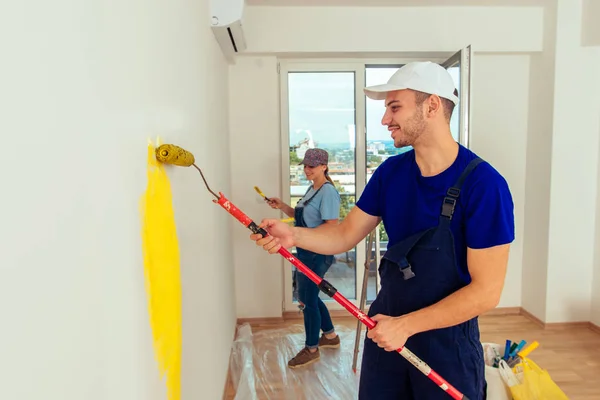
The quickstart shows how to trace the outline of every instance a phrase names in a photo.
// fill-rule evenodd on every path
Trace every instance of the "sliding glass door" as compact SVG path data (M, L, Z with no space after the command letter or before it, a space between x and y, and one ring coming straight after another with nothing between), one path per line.
M293 208L312 183L304 177L303 168L299 163L307 149L316 147L328 150L330 175L340 193L341 199L340 219L344 218L354 205L376 168L389 157L410 150L410 148L395 148L386 127L381 125L384 108L383 102L370 100L363 93L363 87L384 83L403 63L330 62L297 61L280 63L281 136L283 200ZM387 247L387 235L381 223L377 229L371 253L371 262L366 266L367 240L363 240L354 248L335 256L335 261L325 278L336 287L338 291L358 306L363 285L367 285L366 304L370 304L375 298L380 286L377 266ZM455 110L451 122L452 132L460 143L468 145L470 74L470 46L444 61L436 60L449 70L458 86L461 103ZM298 310L298 303L291 283L295 268L284 259L284 311ZM321 297L331 310L343 308L322 293Z
M364 113L359 112L364 106L364 98L356 96L357 88L364 86L364 79L361 75L360 65L311 63L281 64L281 109L283 188L284 201L293 208L312 183L306 179L300 163L307 149L316 147L326 150L329 154L329 174L341 196L340 220L346 216L355 203L360 188L360 182L364 182L364 141L360 139L365 133L357 131L357 127L364 126ZM357 284L362 278L363 252L357 252L357 247L336 255L334 262L325 278L336 287L340 293L353 302L357 302ZM289 311L297 310L298 302L292 287L292 279L295 268L288 263L284 268L284 310ZM340 307L321 292L320 297L333 309Z

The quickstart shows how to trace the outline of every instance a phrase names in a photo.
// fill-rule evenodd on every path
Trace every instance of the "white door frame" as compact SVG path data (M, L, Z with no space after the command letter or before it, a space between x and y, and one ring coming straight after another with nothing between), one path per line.
M278 70L280 74L281 153L282 181L282 200L290 205L291 200L289 185L289 173L290 169L289 158L289 124L288 91L288 72L354 72L354 82L355 88L364 88L364 64L346 60L338 62L295 60L280 61ZM355 155L366 154L365 127L365 115L364 111L365 105L365 97L356 95L359 90L355 90ZM284 259L283 287L283 311L298 311L297 304L293 302L292 293L292 266ZM366 178L366 158L355 157L355 199L359 196L363 189ZM356 245L356 282L363 281L365 252L359 250L365 248L365 239ZM333 300L328 299L324 302L330 310L341 310L344 308ZM339 292L357 307L359 299L351 299L349 294ZM357 285L355 292L358 298L360 293Z
M288 72L353 72L355 77L355 199L358 200L366 184L366 101L363 89L365 85L365 73L366 67L374 64L387 65L402 65L412 61L420 61L427 60L437 62L446 68L460 65L460 87L459 91L460 103L459 142L468 147L470 143L469 130L470 126L471 46L467 46L454 54L446 60L432 58L414 59L380 59L376 60L360 59L280 59L278 67L280 86L281 159L281 186L282 200L289 204L291 200L289 188L289 127L288 94ZM358 307L360 303L360 296L365 270L364 266L366 257L366 238L357 243L355 264L356 272L356 299L350 299L348 294L342 293L352 303ZM286 260L282 259L283 273L283 312L298 311L298 305L292 301L292 265ZM344 310L336 301L328 299L324 302L330 310ZM380 259L379 252L380 246L378 229L375 244L376 252L374 256L378 266ZM380 277L377 273L376 286L377 293L380 287ZM282 218L288 217L282 214Z
M471 118L470 107L471 103L472 65L472 52L471 45L469 45L454 54L440 65L448 69L457 65L460 69L459 106L459 143L470 149L471 141L470 134Z

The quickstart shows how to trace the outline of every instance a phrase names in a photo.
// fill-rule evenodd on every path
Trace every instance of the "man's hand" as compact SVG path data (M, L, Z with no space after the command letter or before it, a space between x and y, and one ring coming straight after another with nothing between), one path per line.
M270 234L264 239L261 234L251 234L250 239L254 240L258 246L262 246L267 251L272 254L277 253L281 247L288 248L294 246L292 228L287 224L282 222L277 219L264 219L259 226L264 229Z
M378 314L371 318L377 322L376 326L368 331L367 336L375 342L380 347L390 352L395 351L404 346L409 337L413 334L409 326L409 320L406 316L392 317Z

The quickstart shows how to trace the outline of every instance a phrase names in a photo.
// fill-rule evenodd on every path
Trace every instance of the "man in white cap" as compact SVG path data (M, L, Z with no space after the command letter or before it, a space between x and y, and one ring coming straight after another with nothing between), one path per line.
M413 62L401 67L386 84L365 88L365 93L369 98L386 101L382 124L387 126L396 147L413 146L410 151L389 158L377 168L356 205L339 225L328 225L315 229L292 228L276 219L264 219L261 224L270 234L266 239L254 234L250 237L272 254L282 246L288 248L295 245L323 254L337 254L353 248L383 220L390 243L380 265L381 289L368 312L378 325L368 332L364 345L359 392L359 400L416 399L447 399L449 394L395 352L405 345L442 377L471 400L485 399L486 389L483 355L477 317L497 306L503 288L510 246L515 237L513 201L507 182L492 166L453 139L449 124L453 109L458 102L457 92L450 74L440 65L429 62Z

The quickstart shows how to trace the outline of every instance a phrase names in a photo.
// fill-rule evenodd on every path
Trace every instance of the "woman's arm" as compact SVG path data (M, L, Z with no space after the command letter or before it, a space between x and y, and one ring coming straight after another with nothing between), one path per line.
M285 213L287 215L292 218L294 218L295 214L295 212L293 208L292 208L288 205L284 203L282 207L281 206L281 211Z
M293 218L295 214L294 209L285 203L280 199L275 197L271 197L267 202L272 208L281 210L283 212L290 217Z

